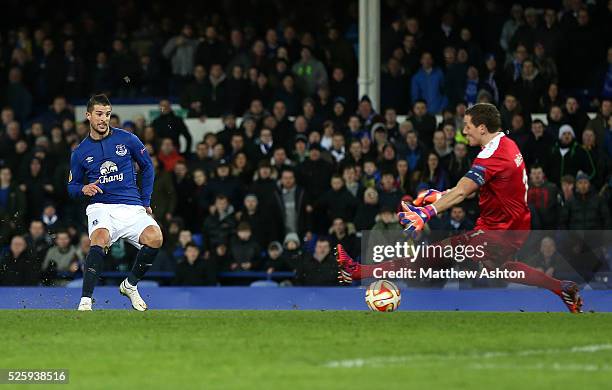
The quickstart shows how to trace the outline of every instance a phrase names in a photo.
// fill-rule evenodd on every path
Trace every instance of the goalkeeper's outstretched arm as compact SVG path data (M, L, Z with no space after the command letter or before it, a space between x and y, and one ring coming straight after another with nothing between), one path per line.
M475 181L468 177L462 177L455 187L445 192L442 197L432 204L438 214L451 208L460 203L471 194L476 192L479 188L478 184Z

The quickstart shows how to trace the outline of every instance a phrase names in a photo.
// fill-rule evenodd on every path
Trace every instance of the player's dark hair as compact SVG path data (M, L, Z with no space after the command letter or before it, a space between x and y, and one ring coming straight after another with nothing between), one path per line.
M489 133L494 133L499 131L501 127L501 118L500 113L496 107L492 104L488 103L478 103L471 107L466 110L465 115L469 115L474 126L484 125Z
M530 166L530 170L536 169L540 169L544 170L544 168L542 164L538 163L535 163Z
M94 105L111 106L111 104L108 98L105 94L97 94L92 96L89 100L87 104L87 112L93 112Z

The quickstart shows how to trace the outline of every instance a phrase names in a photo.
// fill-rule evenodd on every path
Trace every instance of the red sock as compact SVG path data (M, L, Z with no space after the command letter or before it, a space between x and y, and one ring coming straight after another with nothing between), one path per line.
M547 275L541 271L531 267L524 263L517 261L510 261L503 264L501 268L504 268L510 271L524 271L525 275L525 278L509 279L505 279L511 282L540 287L545 288L557 294L559 294L561 290L561 281Z

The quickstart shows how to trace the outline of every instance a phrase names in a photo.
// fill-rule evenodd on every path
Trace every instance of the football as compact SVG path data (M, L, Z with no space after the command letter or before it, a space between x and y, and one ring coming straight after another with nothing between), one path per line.
M370 310L375 311L389 312L397 309L401 301L401 296L400 291L394 283L386 280L378 280L378 281L371 283L366 290L365 300Z

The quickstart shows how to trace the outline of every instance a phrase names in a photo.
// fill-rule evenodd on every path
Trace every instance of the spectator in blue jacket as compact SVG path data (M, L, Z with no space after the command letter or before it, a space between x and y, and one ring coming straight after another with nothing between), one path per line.
M609 159L612 159L612 116L610 116L608 120L608 124L607 129L605 133L605 149L607 153Z
M424 52L421 56L421 69L412 77L411 96L413 101L420 99L426 100L430 113L439 113L447 106L448 102L447 97L443 95L444 85L444 76L442 71L438 68L433 66L433 62L432 55L428 52Z

